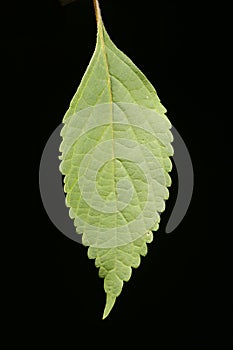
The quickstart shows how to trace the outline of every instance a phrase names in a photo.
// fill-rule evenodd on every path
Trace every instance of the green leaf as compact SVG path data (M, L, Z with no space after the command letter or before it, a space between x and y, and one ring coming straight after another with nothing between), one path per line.
M140 255L145 255L147 251L147 245L152 239L152 230L157 230L160 219L159 213L165 209L165 201L169 195L167 187L171 185L171 180L169 174L173 165L169 158L173 154L172 143L171 124L165 115L166 109L162 106L154 88L143 74L128 57L123 54L113 43L109 37L103 24L97 1L94 1L97 20L97 41L95 51L78 89L63 120L64 126L61 132L62 142L60 148L61 158L60 170L65 177L66 204L70 209L70 216L74 221L77 233L82 233L82 240L84 245L89 246L88 253L89 258L96 259L96 266L100 268L99 273L100 277L104 278L104 287L107 297L103 319L108 315L121 291L124 281L128 281L131 275L131 267L138 267L140 263Z

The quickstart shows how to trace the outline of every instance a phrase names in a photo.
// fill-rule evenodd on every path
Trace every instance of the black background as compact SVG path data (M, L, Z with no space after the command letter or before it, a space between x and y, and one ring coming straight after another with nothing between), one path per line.
M129 325L147 328L149 333L138 334L138 338L159 334L168 337L172 334L179 338L199 341L215 339L224 323L226 283L224 273L226 262L225 248L226 232L220 228L225 189L220 180L222 170L227 164L224 150L226 146L224 124L224 100L222 79L225 75L224 40L224 17L227 10L212 3L204 7L202 2L155 1L102 0L100 4L105 25L112 40L145 74L155 87L172 123L182 136L189 150L194 167L195 183L193 198L187 214L175 231L167 235L164 231L176 197L177 188L175 171L173 171L174 184L160 228L153 241L148 247L148 255L142 259L140 267L134 271L130 281L124 284L123 290L108 318L101 321L105 300L103 285L93 261L87 258L86 249L65 237L51 223L43 207L39 194L38 175L40 158L47 139L61 121L85 71L94 49L96 34L96 24L91 0L80 0L63 7L56 1L30 1L18 17L16 10L13 19L13 34L6 39L16 75L16 83L24 105L22 115L24 123L28 122L29 133L25 151L30 160L31 191L27 192L27 207L29 201L27 232L26 250L29 255L23 272L27 277L17 284L23 313L34 330L40 328L39 334L50 333L52 327L72 325L80 329L81 325L99 327L104 334L110 325L118 332L127 332ZM137 334L129 333L135 338Z

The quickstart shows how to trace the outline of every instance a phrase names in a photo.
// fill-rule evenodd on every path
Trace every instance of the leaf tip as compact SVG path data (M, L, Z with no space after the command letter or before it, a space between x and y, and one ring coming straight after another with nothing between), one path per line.
M106 303L102 319L104 320L109 314L113 307L115 303L116 299L116 297L112 295L107 293L106 298Z

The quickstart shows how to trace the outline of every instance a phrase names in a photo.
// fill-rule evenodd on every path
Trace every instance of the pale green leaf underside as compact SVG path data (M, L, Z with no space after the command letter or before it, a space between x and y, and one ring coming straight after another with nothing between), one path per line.
M165 201L169 195L167 188L172 183L168 174L172 166L169 157L174 153L171 146L172 136L170 131L171 125L165 114L166 110L161 104L154 88L139 69L113 44L100 20L98 27L97 44L94 54L78 89L63 120L64 126L61 133L62 141L60 148L62 161L60 167L61 172L65 175L66 204L70 209L70 215L74 220L77 232L82 234L83 243L89 247L88 256L96 259L96 266L100 268L99 275L104 278L104 286L107 296L107 300L104 317L109 313L117 297L121 292L123 281L128 281L131 275L131 267L138 267L140 260L140 255L145 255L147 250L146 244L152 240L151 230L157 230L160 218L158 214L165 209Z

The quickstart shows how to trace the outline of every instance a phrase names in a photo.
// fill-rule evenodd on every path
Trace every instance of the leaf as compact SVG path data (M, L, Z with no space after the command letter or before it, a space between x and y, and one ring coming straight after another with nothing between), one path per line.
M70 216L74 221L77 233L83 233L82 240L84 245L89 246L88 253L89 258L96 259L96 266L100 268L99 273L100 277L104 278L104 286L107 298L103 319L108 315L121 291L124 281L128 281L131 275L131 267L138 267L140 262L140 255L145 255L147 251L147 245L152 239L152 230L157 230L160 219L159 213L165 209L165 201L169 195L167 187L171 185L171 180L168 174L172 167L169 157L173 155L172 143L171 124L165 115L166 109L162 106L154 88L134 63L115 46L109 37L103 24L99 9L98 2L94 1L97 20L97 41L95 51L78 89L63 120L64 126L61 132L62 142L60 148L61 158L60 170L65 177L66 204L70 209Z

